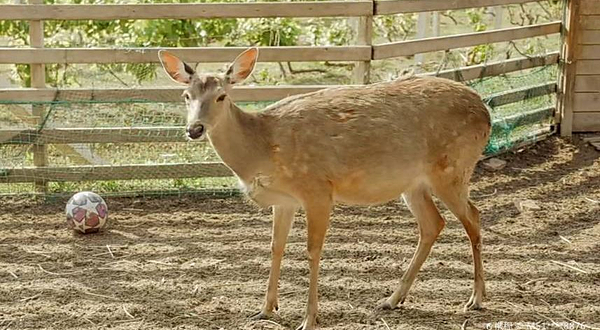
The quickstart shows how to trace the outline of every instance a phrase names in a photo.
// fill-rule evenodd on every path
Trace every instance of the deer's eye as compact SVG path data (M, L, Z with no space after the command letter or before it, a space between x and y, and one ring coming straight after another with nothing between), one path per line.
M188 93L184 93L183 96L186 101L190 101L190 95Z
M223 94L219 96L216 100L216 102L221 102L225 99L226 95L227 94Z

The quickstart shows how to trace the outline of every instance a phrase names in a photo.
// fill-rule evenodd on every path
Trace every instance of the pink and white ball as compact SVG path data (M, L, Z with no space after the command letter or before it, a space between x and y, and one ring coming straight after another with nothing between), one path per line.
M82 233L92 233L97 232L105 225L108 218L108 208L106 202L98 194L91 192L79 192L70 198L67 203L65 211L66 211L67 223L71 228Z

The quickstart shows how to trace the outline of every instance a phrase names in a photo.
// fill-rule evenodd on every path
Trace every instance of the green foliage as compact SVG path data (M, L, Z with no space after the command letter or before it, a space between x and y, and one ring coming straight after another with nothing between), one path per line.
M390 42L396 41L398 39L404 40L416 29L416 14L404 14L402 15L392 15L378 16L374 18L375 31L376 35L383 37Z
M28 41L28 37L29 23L25 21L0 20L0 30L4 36L9 36L13 42L13 44L26 44Z
M240 37L235 39L244 41L248 44L264 46L290 46L297 45L299 37L302 31L299 25L295 20L288 18L277 18L273 19L265 18L259 18L255 19L250 19L246 20L238 26L238 31L242 31L243 33Z
M309 19L305 26L300 26L306 35L306 40L312 45L330 45L341 46L350 44L354 37L354 28L349 24L348 20L332 20L332 21L325 19Z
M482 44L484 45L479 45L472 48L467 52L467 65L474 65L484 63L490 59L493 55L494 51L494 44Z
M354 37L353 33L354 29L348 24L348 20L336 20L327 28L325 33L327 44L334 45L349 45Z
M474 31L479 32L487 30L487 25L484 21L484 18L485 8L475 8L473 9L468 9L466 12L469 19L469 24L473 27Z
M493 56L494 47L493 44L484 44L473 47L467 51L467 65L473 65L480 64L485 62ZM469 18L469 24L475 32L481 32L487 30L488 27L484 19L485 15L485 8L474 8L466 10L467 17Z

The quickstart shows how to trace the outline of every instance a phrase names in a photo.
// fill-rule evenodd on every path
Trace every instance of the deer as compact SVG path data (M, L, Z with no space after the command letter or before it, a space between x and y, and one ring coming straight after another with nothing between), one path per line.
M480 309L485 293L479 211L469 198L469 181L489 139L491 124L490 115L480 96L465 84L442 78L411 75L390 81L366 85L335 87L285 98L258 112L246 112L236 105L230 96L233 88L251 75L258 60L259 48L251 47L239 54L224 73L201 74L170 52L160 49L159 59L165 72L173 81L186 86L182 96L187 106L186 136L191 140L207 138L222 161L236 176L245 195L261 207L272 208L271 265L264 303L252 319L266 319L274 317L278 308L278 286L283 255L288 235L297 211L302 208L306 216L309 283L307 304L302 323L297 329L310 330L317 328L319 265L333 207L337 204L365 206L385 203L401 197L416 219L419 231L419 240L412 259L393 294L376 307L382 310L392 310L404 302L417 275L445 224L432 196L440 199L462 224L471 243L474 274L473 292L463 310Z

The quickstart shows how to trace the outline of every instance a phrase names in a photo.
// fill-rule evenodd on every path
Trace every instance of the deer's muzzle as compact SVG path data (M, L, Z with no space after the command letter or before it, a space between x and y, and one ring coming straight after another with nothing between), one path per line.
M186 134L189 139L194 140L199 138L203 135L204 131L204 126L200 124L193 124L195 125L191 125L186 128Z

